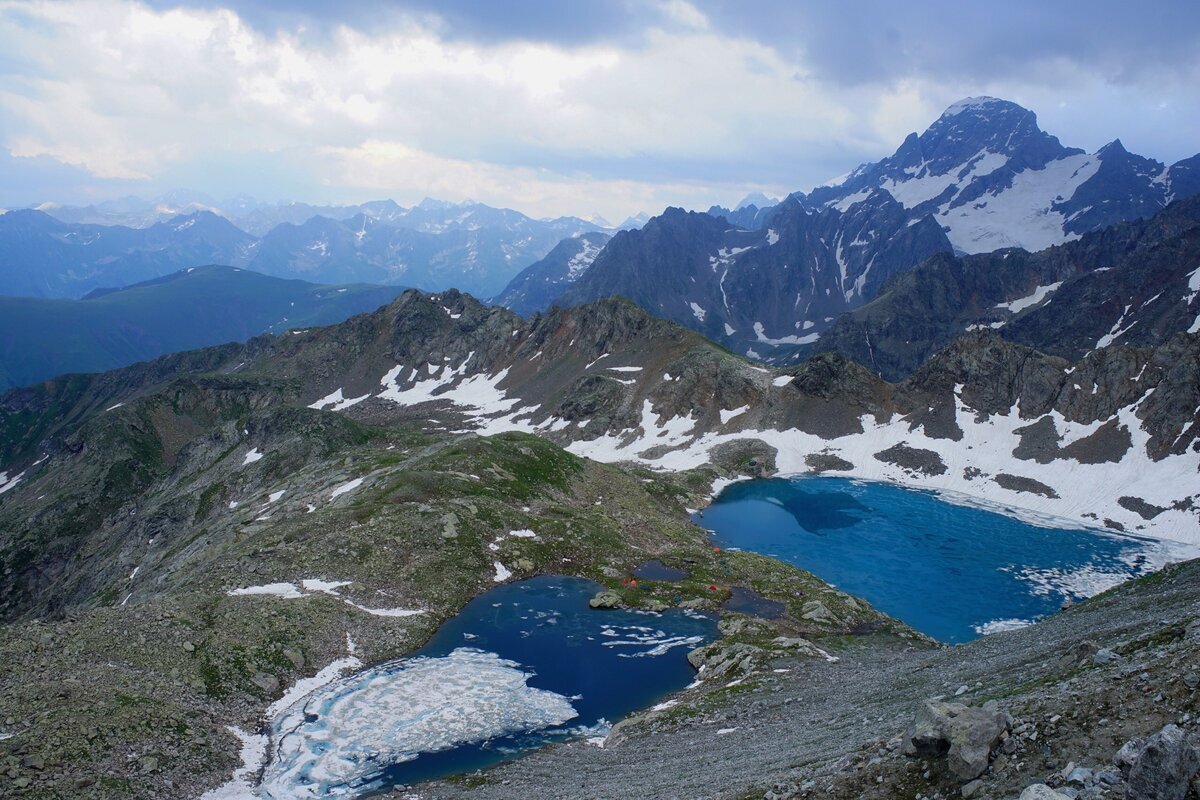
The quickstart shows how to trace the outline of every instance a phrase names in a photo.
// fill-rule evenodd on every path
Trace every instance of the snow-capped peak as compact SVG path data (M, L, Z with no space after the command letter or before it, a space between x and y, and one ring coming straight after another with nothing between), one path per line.
M966 111L984 108L990 105L1002 104L1008 102L997 98L989 96L977 96L962 99L951 105L944 111L941 117L946 118L955 116Z

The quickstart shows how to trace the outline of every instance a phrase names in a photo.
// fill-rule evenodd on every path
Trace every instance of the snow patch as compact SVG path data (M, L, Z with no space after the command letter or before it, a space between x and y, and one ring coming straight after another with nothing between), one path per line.
M1038 286L1030 295L1010 301L996 304L996 308L1006 309L1015 314L1027 308L1039 305L1048 296L1054 292L1062 285L1062 281L1042 286Z
M365 479L360 477L347 482L333 489L330 496L330 500L335 499L341 495L352 492L361 486Z

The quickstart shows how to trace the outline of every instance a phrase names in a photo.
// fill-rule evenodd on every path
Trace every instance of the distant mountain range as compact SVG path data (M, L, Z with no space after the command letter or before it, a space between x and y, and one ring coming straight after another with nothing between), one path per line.
M982 253L1015 246L1035 252L1120 222L1148 218L1176 200L1200 193L1200 155L1170 166L1127 152L1117 140L1091 155L1064 145L1038 128L1035 114L1017 104L992 98L972 98L952 105L922 135L911 134L892 157L858 167L844 178L771 207L769 198L750 196L733 210L714 206L706 215L670 209L638 230L617 233L588 269L558 275L536 290L526 277L521 296L539 301L521 308L526 313L556 304L571 305L613 295L627 296L654 314L676 321L744 354L768 360L790 358L799 346L810 353L838 316L872 301L889 281L935 255Z
M126 286L193 266L217 263L241 267L271 275L327 283L359 282L414 286L435 291L453 286L484 296L496 295L522 268L542 258L562 239L600 230L596 225L573 217L537 221L515 211L478 204L452 204L428 200L408 210L388 201L338 210L296 205L281 208L297 220L274 223L259 237L210 210L197 210L143 227L63 221L36 209L13 210L0 216L0 294L50 298L78 298L95 289ZM255 231L272 221L261 215ZM322 210L336 216L320 216Z
M230 220L237 227L255 236L262 236L281 223L301 225L314 217L347 220L360 215L425 232L440 232L450 227L474 227L492 225L498 217L510 220L528 217L509 209L497 209L475 201L451 202L428 198L408 209L389 199L342 205L323 205L300 202L262 203L247 195L239 195L220 201L202 193L178 190L150 200L131 195L83 206L47 202L30 207L48 214L61 222L76 224L115 225L142 228L201 211L209 211ZM639 227L650 217L647 213L628 216L620 225L614 225L598 215L537 220L573 224L581 221L602 229L620 230ZM747 199L761 199L763 195L756 194Z
M244 341L256 335L332 324L385 305L403 290L399 287L362 285L328 286L271 277L233 267L205 266L185 270L120 290L96 292L81 300L55 300L0 296L0 390L27 385L64 373L99 372L175 352L234 341Z

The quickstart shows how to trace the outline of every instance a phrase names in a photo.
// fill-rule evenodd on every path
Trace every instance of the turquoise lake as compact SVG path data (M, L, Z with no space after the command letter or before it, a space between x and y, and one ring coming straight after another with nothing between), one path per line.
M881 483L829 477L788 478L737 482L722 491L711 506L692 518L713 533L715 544L773 556L804 568L846 592L862 597L884 612L941 641L960 644L984 633L1020 626L1059 610L1066 600L1078 600L1152 569L1154 542L1098 531L1037 526L1011 516L947 501L932 493Z

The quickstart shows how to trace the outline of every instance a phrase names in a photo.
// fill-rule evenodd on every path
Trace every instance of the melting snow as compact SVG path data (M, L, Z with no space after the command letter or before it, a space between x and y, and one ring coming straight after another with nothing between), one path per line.
M352 480L337 487L331 492L330 500L336 499L339 496L353 491L360 487L365 479L360 477Z
M19 481L23 478L24 472L18 474L10 478L8 472L0 472L0 495L15 487Z
M820 337L820 333L813 333L800 336L793 335L777 338L771 338L766 336L764 327L761 322L755 322L753 327L758 341L762 343L773 345L790 344L808 344L817 341Z
M340 411L360 403L370 397L369 393L357 398L344 398L342 388L338 388L337 390L309 405L308 408L319 410L326 410L327 405L329 410L336 411Z
M227 592L228 596L273 596L285 599L295 599L320 594L328 595L371 615L386 617L407 617L426 613L423 609L385 608L369 608L356 603L342 596L338 591L341 587L349 585L351 581L329 581L321 579L303 579L299 588L295 583L284 582L234 589Z
M1030 620L1013 618L1006 618L989 621L980 625L973 626L975 631L981 635L988 635L1001 632L1015 630L1023 628L1033 624L1034 620Z
M1039 305L1046 297L1054 292L1062 285L1062 281L1038 287L1029 295L1010 301L997 304L997 308L1006 309L1015 314L1027 308Z
M720 417L722 425L726 424L734 418L748 411L750 407L749 405L744 405L740 407L732 410L727 410L723 409L719 410Z
M246 454L242 463L243 466L257 462L263 458L263 453L256 448L255 448Z

